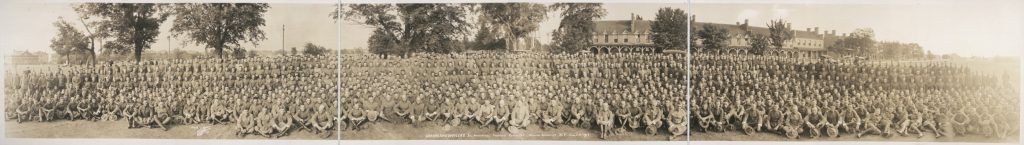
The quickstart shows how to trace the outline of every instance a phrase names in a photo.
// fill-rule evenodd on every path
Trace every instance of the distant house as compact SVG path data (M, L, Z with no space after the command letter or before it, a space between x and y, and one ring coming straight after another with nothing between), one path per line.
M652 35L651 28L654 20L644 20L639 16L633 15L630 20L611 20L595 21L593 40L593 44L585 50L596 53L637 52L662 52L654 44L651 40ZM844 36L837 36L835 30L822 32L816 27L803 30L794 30L794 39L785 42L781 52L772 52L805 57L813 57L821 54L825 49ZM705 25L714 25L728 30L727 51L735 53L745 53L750 47L746 33L748 30L754 33L759 33L765 35L769 35L769 28L763 27L749 26L748 21L744 20L743 24L738 22L734 25L702 22L692 22L693 28L697 31ZM699 39L693 44L700 45ZM746 28L740 27L747 24Z
M49 54L44 52L36 52L34 53L26 51L17 51L10 55L9 54L8 61L10 64L19 65L30 65L45 64L49 63Z
M633 15L630 20L616 20L594 21L595 28L592 38L593 45L589 47L586 51L597 53L615 53L646 52L655 52L656 49L652 40L651 42L651 26L654 21L648 20L644 20L639 16Z
M827 47L833 44L835 40L839 38L835 34L833 29L831 34L827 31L821 34L816 26L815 28L807 28L804 30L794 29L794 38L784 42L781 51L772 51L767 53L775 53L785 55L791 55L795 57L815 57L822 54ZM743 23L738 22L734 25L702 22L693 22L694 31L698 31L706 25L713 25L721 28L725 28L729 34L726 42L727 46L724 51L735 53L746 53L751 48L750 43L747 39L748 38L747 31L767 36L771 34L769 28L765 27L750 26L747 19ZM694 43L700 46L701 42L698 37L698 41ZM788 22L786 25L790 25ZM745 24L747 27L743 27Z

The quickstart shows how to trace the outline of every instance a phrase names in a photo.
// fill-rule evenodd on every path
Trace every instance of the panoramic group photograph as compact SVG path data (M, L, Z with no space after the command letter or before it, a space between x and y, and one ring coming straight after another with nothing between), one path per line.
M12 6L17 24L4 27L19 27L17 40L4 40L6 53L4 81L4 131L6 138L122 138L157 139L337 139L337 77L338 25L330 16L335 9L334 4L200 3L25 3Z
M801 143L909 143L914 144L955 143L1020 144L1022 58L1024 32L1024 1L1001 0L981 1L834 1L824 2L773 0L733 1L597 1L589 2L480 1L380 2L313 0L299 1L92 2L88 1L0 2L0 50L3 60L0 144L27 144L49 140L88 139L78 143L133 141L171 143L178 141L261 143L295 142L299 144L386 144L394 142L536 142L553 143L600 142L632 144Z
M698 141L840 141L1020 143L1020 56L1023 45L1018 41L1022 36L1020 3L1003 1L979 2L953 1L914 3L766 3L692 3L693 20L690 34L696 42L691 48L692 56L690 83L692 89L690 107L691 139Z
M604 140L627 141L685 141L690 123L686 120L685 79L685 59L687 14L682 3L550 3L427 3L343 4L339 16L344 20L341 59L341 114L342 140Z

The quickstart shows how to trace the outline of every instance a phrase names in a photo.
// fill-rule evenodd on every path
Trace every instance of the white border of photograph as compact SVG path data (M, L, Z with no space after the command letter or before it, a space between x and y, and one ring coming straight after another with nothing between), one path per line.
M599 144L597 145L612 144L632 145L637 144L680 144L713 145L725 144L736 145L804 144L823 145L847 145L864 144L883 145L956 144L982 144L986 145L993 144L1016 144L1014 143L980 143L958 142L896 142L874 141L694 141L690 142L680 141L532 141L510 140L246 140L224 139L54 139L32 138L6 138L5 131L0 131L0 144L11 145L62 144L72 145L76 144L91 145L126 144L171 145L211 145L234 144L274 145L281 144L308 145L343 144L364 145L403 145L408 144L431 145L466 144L511 145L530 144L545 144L554 145L570 143ZM131 2L144 3L148 2L171 3L198 2L257 2L280 3L392 3L396 2L407 3L468 3L491 2L534 2L539 3L572 2L630 3L724 3L747 4L772 4L776 3L793 4L904 4L927 3L962 2L968 0L904 0L896 1L874 0L559 0L555 1L535 0L403 0L382 0L378 1L364 0L173 0L167 1L145 0L89 0L85 1L69 0L44 0L40 1L22 0L3 0L0 5L28 2L36 3L79 2ZM7 52L0 52L4 53L0 58L7 60ZM0 43L5 43L4 35L0 35ZM1021 71L1024 72L1024 63L1019 62ZM0 69L6 68L6 63L0 63ZM5 130L4 125L0 123L0 130ZM969 1L973 2L992 2L990 1ZM1024 110L1024 102L1019 106ZM1020 135L1022 141L1024 141L1024 135ZM1024 125L1019 128L1024 131ZM1 74L0 79L5 79ZM1024 85L1020 88L1024 91ZM0 108L4 107L2 102ZM1018 60L1022 59L1019 55ZM339 32L339 36L343 33Z

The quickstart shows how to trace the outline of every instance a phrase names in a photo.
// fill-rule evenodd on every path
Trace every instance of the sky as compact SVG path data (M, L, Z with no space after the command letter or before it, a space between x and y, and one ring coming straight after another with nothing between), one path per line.
M690 6L683 2L667 3L663 1L619 0L604 4L608 14L602 20L627 20L631 14L637 14L649 20L653 19L658 8L669 7L684 9L696 15L696 21L731 24L747 19L755 26L764 25L769 19L784 19L792 23L794 29L801 30L810 27L818 27L822 30L835 30L839 33L848 33L858 28L873 28L877 40L917 43L936 54L956 53L962 56L1019 56L1024 46L1024 14L1024 1L1008 0L968 1L940 0L902 0L892 1L870 0L824 0L820 1L802 0L694 0ZM292 4L272 3L267 15L268 24L263 28L267 37L258 47L246 43L242 46L259 50L273 50L282 48L281 25L287 25L283 48L300 47L306 42L311 42L333 49L343 49L366 48L366 43L372 28L348 21L335 21L327 16L334 8L332 4ZM49 41L57 33L52 24L60 15L70 20L76 20L78 16L72 11L70 3L54 3L37 2L33 3L0 3L0 26L0 48L6 53L25 50L50 52ZM162 31L151 50L179 49L201 51L205 48L191 44L183 45L184 37L168 39L171 19L160 26ZM551 11L540 25L540 29L532 35L544 43L551 42L550 34L557 26L561 18L558 11ZM342 29L336 28L340 22ZM341 46L337 42L340 38Z
M600 20L629 20L632 13L640 16L646 20L653 20L657 11L659 8L668 7L683 9L686 7L685 3L615 3L611 4L603 4L608 14ZM352 21L344 20L342 27L342 49L363 49L367 48L367 40L372 32L373 28ZM560 15L561 11L551 11L546 14L546 18L539 25L538 31L534 32L531 36L536 37L542 43L549 43L551 40L551 32L557 28L561 19ZM475 22L476 15L470 15L471 22ZM552 3L541 3L548 5ZM476 33L472 31L470 35Z
M267 39L257 42L258 45L247 42L240 45L246 49L265 50L275 50L294 47L301 48L308 42L323 46L329 49L340 49L338 42L338 23L328 15L335 9L335 5L328 3L318 4L312 3L290 4L282 4L272 3L268 12L264 14L266 22L262 29ZM54 52L49 48L50 40L58 33L53 23L57 21L58 17L62 17L80 30L84 31L83 26L79 21L79 15L72 9L73 3L52 3L36 2L26 3L8 3L0 4L0 26L0 46L4 53L10 54L15 51L41 51L49 53ZM190 51L205 51L205 46L185 42L187 36L173 37L170 29L173 24L173 16L160 25L160 33L155 42L148 51L165 51L175 49ZM286 27L282 37L282 24Z
M796 1L781 3L766 3L762 1L717 2L707 1L694 2L691 12L696 13L696 21L731 24L748 19L751 26L766 27L766 23L772 19L783 19L791 22L794 29L801 30L808 28L818 27L822 30L835 30L838 34L849 33L858 28L870 28L874 30L876 40L918 43L925 49L937 54L955 53L962 56L1021 56L1024 45L1024 1L939 1L861 2L857 3L841 2L812 2Z
M835 29L838 34L849 33L858 28L872 28L878 41L896 41L906 43L917 43L927 50L937 54L946 54L955 53L962 56L1020 56L1024 47L1024 1L1003 0L987 1L915 0L889 1L875 1L871 0L859 1L826 0L822 1L792 0L769 1L761 0L694 0L691 6L684 3L654 3L650 2L632 3L625 1L617 1L603 4L608 13L602 20L628 20L631 14L637 14L648 20L653 20L658 8L665 7L680 8L696 15L696 21L731 24L749 19L749 23L754 26L766 27L766 23L772 19L783 19L792 23L794 30L817 27L822 31ZM342 49L366 48L366 41L373 28L346 21L342 27ZM558 11L548 13L535 35L543 44L551 41L550 33L556 28L561 18Z

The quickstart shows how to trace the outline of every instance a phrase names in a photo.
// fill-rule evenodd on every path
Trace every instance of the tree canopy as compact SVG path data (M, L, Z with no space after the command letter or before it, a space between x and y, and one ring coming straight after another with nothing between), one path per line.
M181 35L185 35L189 37L188 42L203 45L209 48L213 48L215 53L222 58L226 49L236 52L244 53L240 44L246 42L258 44L258 41L266 39L263 30L259 28L265 25L264 14L270 6L265 3L202 3L200 4L179 4L174 7L176 16L171 30L175 36Z
M149 49L151 44L155 42L159 32L159 24L166 20L169 15L167 12L164 4L143 3L87 3L76 5L75 10L85 19L95 18L100 20L92 22L91 26L96 27L97 34L103 36L113 36L114 40L104 44L104 49L114 53L123 54L132 52L137 63L141 60L142 53L145 49Z
M727 29L709 24L707 24L702 26L702 28L696 32L697 37L701 39L701 48L706 49L721 49L727 46L727 41L729 37L729 33Z
M466 15L471 9L468 4L452 4L434 3L428 4L416 3L408 4L356 4L348 5L349 9L341 13L338 17L342 17L347 20L358 22L376 28L368 41L370 52L386 56L391 55L404 55L410 52L423 52L448 53L461 51L460 39L465 37L468 32L467 28L473 26L466 19Z
M746 40L750 45L752 50L750 51L754 54L759 55L765 54L763 53L768 49L771 44L771 42L769 36L765 36L764 34L756 33L749 33L748 31L747 35Z
M874 49L875 42L874 37L874 33L872 29L868 28L860 28L855 30L848 36L840 39L836 41L834 45L830 46L828 49L835 52L852 55L867 56L873 55L876 51Z
M791 27L785 20L779 19L775 19L777 20L773 20L767 24L769 29L769 35L768 39L770 40L770 45L777 49L781 49L785 45L786 41L793 40L795 31Z
M323 56L330 52L324 47L311 43L307 42L304 46L303 50L302 51L303 55L318 56Z
M494 35L500 37L497 39L505 41L505 48L508 49L513 45L509 42L522 38L539 29L539 23L545 19L545 16L548 10L547 7L542 4L528 3L482 3L476 11L480 14L478 19L480 24L488 27L482 27L480 31L488 31Z
M605 16L607 13L600 3L557 3L549 7L553 10L562 10L561 14L562 18L557 29L552 34L553 39L552 43L555 47L552 48L552 53L575 53L593 44L594 20Z
M686 47L687 39L695 40L695 37L689 37L687 30L689 28L687 24L689 21L689 14L680 9L666 7L659 9L656 15L656 21L652 23L651 30L653 34L651 39L656 46L663 49L682 49Z
M60 56L64 56L67 61L71 61L69 56L87 53L91 54L94 51L89 47L90 41L88 37L83 33L71 25L66 21L62 18L58 18L60 19L52 24L57 28L57 35L53 38L51 40L50 48Z

